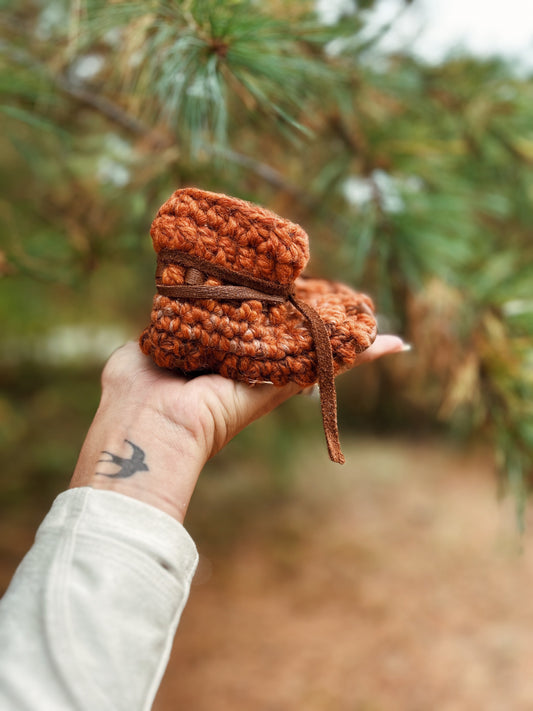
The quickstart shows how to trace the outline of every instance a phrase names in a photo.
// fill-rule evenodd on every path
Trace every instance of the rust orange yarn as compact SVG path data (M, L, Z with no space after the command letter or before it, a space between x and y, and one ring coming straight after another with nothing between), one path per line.
M279 387L293 381L305 388L320 379L321 392L334 391L327 396L334 401L321 404L330 455L334 461L344 462L338 443L334 386L328 389L324 372L324 344L314 343L324 335L333 365L331 376L352 365L357 355L371 345L377 333L371 298L337 282L300 277L309 259L308 237L302 228L261 207L236 198L192 188L179 189L163 204L152 224L151 235L158 258L157 282L159 294L155 294L150 325L141 333L140 344L143 352L151 356L157 365L189 374L216 372L229 378L250 383L270 382ZM310 318L321 323L313 327Z

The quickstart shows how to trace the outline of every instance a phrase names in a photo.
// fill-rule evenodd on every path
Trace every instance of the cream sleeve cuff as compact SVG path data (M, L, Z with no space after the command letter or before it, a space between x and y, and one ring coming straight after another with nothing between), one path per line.
M35 543L22 562L0 604L0 708L6 711L62 710L136 711L150 708L167 664L175 632L188 596L198 557L194 543L182 525L159 509L118 493L85 487L66 491L59 495L37 532Z

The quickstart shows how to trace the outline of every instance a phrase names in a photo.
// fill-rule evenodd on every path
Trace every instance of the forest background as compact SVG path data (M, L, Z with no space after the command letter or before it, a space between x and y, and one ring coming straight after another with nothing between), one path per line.
M154 257L148 227L160 204L179 186L193 185L255 201L302 225L311 237L310 274L339 279L371 294L377 304L381 331L401 334L414 349L342 377L338 382L341 440L351 442L368 432L380 437L378 448L392 436L431 441L453 439L466 447L481 447L487 455L486 475L496 490L511 492L521 527L533 470L533 213L533 89L530 72L499 56L480 58L459 51L431 64L404 48L383 52L380 42L411 2L398 3L398 16L381 28L370 27L369 16L380 0L340 3L334 14L322 15L312 1L188 0L33 2L2 3L0 19L0 188L0 384L0 445L4 464L0 480L0 513L5 519L30 514L36 521L66 482L99 399L99 373L107 355L124 340L136 337L148 321L153 290ZM297 460L320 435L320 412L296 399L240 435L206 472L208 481L234 470L262 469L255 496L270 502L290 495ZM240 478L231 485L231 510L242 518L254 495ZM326 454L317 450L316 467L329 472Z
M369 373L344 377L339 391L341 425L345 436L359 428L445 431L483 439L494 449L496 465L521 502L532 470L533 430L531 331L533 327L531 209L533 154L531 79L505 59L453 55L438 64L428 64L405 51L383 54L378 43L387 26L371 35L365 22L373 2L347 3L326 19L309 2L190 2L28 2L8 4L1 15L1 260L0 304L2 327L0 362L3 459L14 469L0 489L5 504L55 489L72 462L98 398L97 371L106 355L126 337L135 337L147 321L153 290L153 254L147 230L158 206L179 186L193 184L258 202L303 225L311 237L311 273L339 279L372 293L378 307L381 331L398 332L414 346L411 356L382 363ZM258 431L242 448L261 452L278 472L293 443L306 441L308 428L320 426L296 405L274 415L268 438Z

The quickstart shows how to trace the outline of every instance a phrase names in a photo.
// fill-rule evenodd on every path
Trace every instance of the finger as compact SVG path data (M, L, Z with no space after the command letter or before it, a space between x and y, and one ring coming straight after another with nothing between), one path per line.
M282 387L263 384L251 386L240 383L236 383L237 393L245 420L249 422L272 410L280 404L294 395L302 392L302 387L292 383ZM388 354L403 352L411 349L400 337L392 335L378 335L374 343L366 350L357 357L354 366L373 361Z
M243 383L236 383L236 395L239 401L241 415L244 422L246 424L269 412L294 395L301 391L301 386L294 383L290 383L284 386L279 387L268 384L260 384L251 386Z
M400 337L393 335L378 335L372 345L362 353L358 355L354 365L357 366L363 363L370 362L388 354L403 352L410 350L410 346L403 341Z

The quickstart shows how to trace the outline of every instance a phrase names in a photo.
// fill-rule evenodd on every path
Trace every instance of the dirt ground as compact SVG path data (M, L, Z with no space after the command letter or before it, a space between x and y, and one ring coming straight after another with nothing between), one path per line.
M520 541L511 501L498 501L489 458L481 454L463 454L445 445L366 441L345 449L349 463L343 467L332 466L314 451L300 465L301 476L285 503L245 524L231 547L201 546L202 564L180 627L169 666L155 706L155 710L190 709L196 711L447 711L520 711L533 708L533 521Z
M297 462L298 476L288 490L261 504L260 483L248 472L206 477L193 503L188 525L199 545L201 563L175 642L169 666L154 707L155 711L392 711L527 711L533 707L533 519L520 540L511 501L498 501L489 457L481 452L465 454L443 443L365 440L344 447L348 462L343 468L329 463L318 444ZM29 518L12 522L0 522L0 583L7 581L35 533ZM16 546L5 546L7 526Z

